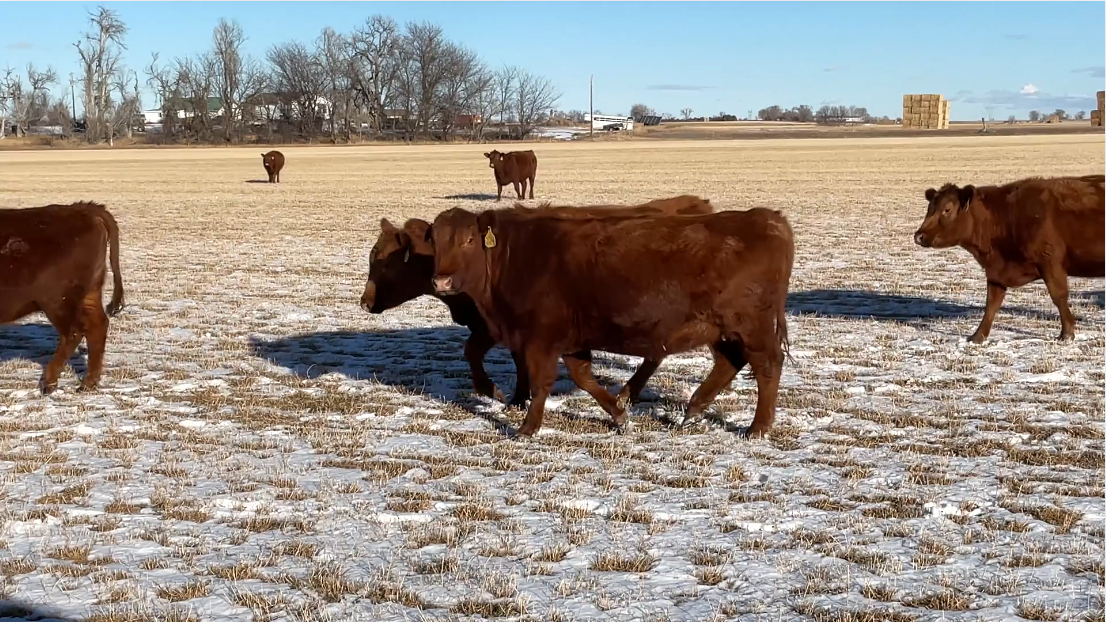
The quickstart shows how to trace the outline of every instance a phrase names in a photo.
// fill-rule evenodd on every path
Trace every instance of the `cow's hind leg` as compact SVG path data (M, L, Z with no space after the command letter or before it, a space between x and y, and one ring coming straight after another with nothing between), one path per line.
M720 341L710 346L714 359L714 365L707 377L692 395L684 418L681 427L697 421L702 418L702 414L716 398L719 392L730 384L740 370L746 363L744 349L741 343L735 342Z
M502 192L502 188L505 186L501 184L497 184L497 195L496 202L501 201Z
M528 347L525 353L526 366L529 377L532 395L528 411L522 426L518 430L518 435L524 437L530 437L538 432L542 424L545 402L550 393L556 377L556 368L557 356L555 352L542 348Z
M507 407L513 407L521 409L525 408L527 402L531 396L530 381L526 363L525 355L512 351L512 357L514 361L516 370L516 381L514 393Z
M78 323L84 333L88 346L88 365L86 373L79 390L93 390L97 387L102 374L103 365L109 322L108 317L102 305L102 293L98 290L87 295L82 301Z
M772 336L765 339L765 343L752 347L746 342L745 356L750 365L757 384L757 404L753 422L745 432L745 436L751 438L759 438L769 431L773 425L784 356L781 344Z
M968 338L969 342L976 343L981 343L986 340L989 334L996 315L1004 300L1007 288L1004 286L992 281L988 281L987 295L985 312L981 322L974 333Z
M75 321L76 311L71 303L60 302L52 304L40 304L40 307L59 335L59 342L53 357L44 369L39 384L39 388L44 395L49 394L56 390L58 378L62 370L80 342L82 335ZM68 295L65 299L72 300Z
M523 191L520 187L520 183L517 181L513 183L513 187L516 193L517 199L523 199Z
M469 364L473 380L474 390L476 394L502 401L506 401L504 396L491 379L484 368L483 362L487 353L495 344L494 339L485 331L474 330L466 341L464 348L464 357Z
M648 381L658 368L661 362L660 360L644 359L638 369L619 392L618 397L619 404L624 408L628 407L629 405L637 402L641 392L644 388Z
M571 378L577 386L592 396L611 417L616 429L623 430L627 421L627 415L619 400L597 382L592 372L592 362L591 351L583 350L578 352L562 355L562 359Z
M1075 331L1075 318L1069 307L1068 300L1069 293L1068 284L1068 276L1062 266L1056 261L1038 267L1053 302L1060 314L1061 322L1061 332L1058 338L1061 342L1074 339Z
M529 198L534 200L534 182L535 176L529 176Z

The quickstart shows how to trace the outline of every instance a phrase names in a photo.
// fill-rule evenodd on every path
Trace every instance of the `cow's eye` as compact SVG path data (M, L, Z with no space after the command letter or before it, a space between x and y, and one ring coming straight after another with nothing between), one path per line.
M474 238L473 236L469 236L466 240L464 244L465 247L472 245Z

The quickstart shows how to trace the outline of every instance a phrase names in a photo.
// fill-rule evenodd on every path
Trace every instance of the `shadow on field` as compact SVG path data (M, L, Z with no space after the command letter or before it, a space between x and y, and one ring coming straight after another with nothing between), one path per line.
M16 601L5 599L0 599L0 619L12 622L76 622L76 619L54 615L52 611L33 605L26 605Z
M50 324L38 323L12 325L0 325L0 363L18 360L32 361L43 367L51 361L58 344L58 333ZM86 371L85 362L86 346L83 341L68 362L77 374L82 374Z
M296 334L269 340L250 335L249 345L253 354L289 370L301 378L314 379L329 373L337 373L352 378L369 379L440 400L455 403L471 411L474 404L465 398L473 389L470 367L463 357L464 343L471 331L461 326L436 326L371 332L337 331ZM485 357L483 366L502 392L510 398L515 387L515 367L509 351L497 345ZM621 368L621 361L597 358L596 380L613 390L622 387L622 382L603 373L604 364ZM553 395L569 394L577 389L560 363ZM636 362L627 367L632 372L638 366Z
M1081 300L1087 304L1095 306L1101 309L1106 308L1106 291L1101 290L1095 291L1073 292L1070 295L1071 300L1074 302Z
M984 310L983 305L968 305L932 298L883 293L873 291L820 289L788 293L787 310L797 315L815 315L824 317L887 320L894 321L948 318L981 318ZM998 313L1003 314L1057 320L1059 317L1054 308L1048 311L1008 304L1004 304ZM1081 293L1072 293L1073 302L1084 297L1092 299L1097 293L1097 305L1102 307L1102 292L1086 292L1091 296L1085 296Z
M250 179L252 180L248 180L244 183L251 184L267 184L269 183L267 179Z
M445 200L459 200L482 201L494 201L497 197L494 195L483 193L471 193L469 194L459 194L443 196L437 198Z

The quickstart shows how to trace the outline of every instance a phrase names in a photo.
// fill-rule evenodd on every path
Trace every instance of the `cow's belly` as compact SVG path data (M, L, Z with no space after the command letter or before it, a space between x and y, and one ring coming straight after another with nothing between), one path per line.
M20 288L5 288L0 285L0 324L13 322L32 313L38 311L38 307L30 297L29 293Z

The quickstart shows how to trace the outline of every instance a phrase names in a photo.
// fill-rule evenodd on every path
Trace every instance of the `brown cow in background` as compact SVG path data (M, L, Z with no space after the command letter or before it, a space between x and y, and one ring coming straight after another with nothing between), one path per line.
M119 265L119 235L116 221L104 205L88 202L21 209L0 209L0 323L12 322L37 311L42 311L59 334L59 342L54 356L44 370L40 382L41 391L46 395L56 389L59 373L84 337L88 345L88 369L81 385L82 390L96 388L101 375L109 321L124 305L124 291ZM102 289L106 274L105 245L109 247L114 283L113 295L106 312L102 305Z
M474 390L477 394L507 401L487 373L482 363L486 354L496 343L471 298L463 294L444 297L436 295L432 282L434 271L434 248L427 235L431 223L417 219L408 220L401 229L382 218L378 240L372 250L368 277L360 305L370 313L379 314L423 295L435 296L446 304L455 323L469 328L471 334L465 344L464 355L472 371ZM693 195L683 195L675 197L655 200L635 207L616 206L553 207L548 202L533 210L517 203L512 208L538 214L571 218L619 214L702 214L714 212L710 201ZM646 359L619 393L619 399L624 403L634 403L648 380L659 366L660 360ZM516 386L510 405L520 407L530 398L529 381L524 359L517 353L512 352L516 370Z
M508 152L504 153L494 150L483 155L489 160L489 167L493 169L497 185L497 201L501 200L502 188L512 183L518 199L523 199L527 189L527 182L529 182L529 198L534 199L534 180L536 175L537 161L536 156L532 150Z
M928 248L962 247L970 253L984 270L987 281L986 309L981 322L968 341L980 343L988 337L996 314L1004 299L1006 290L1043 279L1053 302L1059 311L1061 320L1060 340L1074 339L1075 320L1068 304L1068 277L1103 277L1106 268L1104 230L1104 174L1075 177L1029 178L999 186L945 185L938 190L931 188L925 191L928 208L926 217L914 237L916 244Z
M263 165L267 173L269 183L279 183L280 179L280 173L285 163L285 156L279 151L273 150L262 154L263 161Z
M592 349L656 360L706 345L714 352L714 368L691 398L684 423L697 419L748 362L759 386L756 414L746 434L760 437L772 427L787 339L785 304L794 255L794 238L789 224L780 212L761 208L688 216L612 216L600 218L535 217L516 210L491 210L478 214L455 208L439 214L431 227L435 250L435 289L440 296L463 293L474 300L494 339L524 356L533 395L520 435L531 436L541 427L545 402L556 376L556 362L559 355L577 386L592 395L620 428L627 420L624 405L595 382L590 370Z

